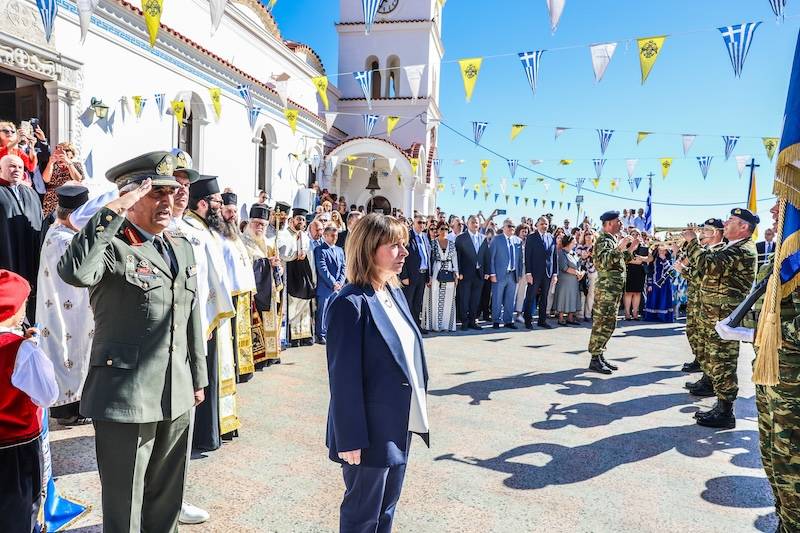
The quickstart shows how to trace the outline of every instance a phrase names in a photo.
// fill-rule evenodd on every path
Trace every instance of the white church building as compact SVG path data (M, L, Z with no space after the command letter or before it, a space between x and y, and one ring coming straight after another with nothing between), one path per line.
M101 0L90 19L83 44L77 6L72 0L51 0L58 7L49 43L34 0L0 0L0 118L18 122L38 117L52 144L68 140L77 146L94 186L109 187L103 176L109 167L144 152L179 147L191 154L194 166L202 173L219 176L221 184L239 193L240 201L250 203L260 190L266 190L270 199L310 207L317 189L329 189L354 204L387 213L396 208L407 214L433 211L437 189L435 168L438 128L438 76L443 50L441 39L441 5L438 0L383 0L370 33L366 34L360 0L340 0L340 20L336 25L339 38L339 75L327 71L315 51L300 42L284 38L272 14L257 0L228 0L219 28L212 35L209 2L202 0L166 0L156 43L152 48L141 9L125 0ZM311 78L327 75L329 107L326 111ZM352 72L370 70L372 92L368 100ZM413 95L406 69L409 65L422 74L417 95ZM187 113L180 129L172 113L172 102L183 102ZM366 136L364 114L378 115L372 135ZM285 108L297 110L296 131L292 131L285 115ZM400 117L390 136L386 134L388 116ZM211 95L218 90L220 97L218 115ZM251 95L249 108L241 88Z

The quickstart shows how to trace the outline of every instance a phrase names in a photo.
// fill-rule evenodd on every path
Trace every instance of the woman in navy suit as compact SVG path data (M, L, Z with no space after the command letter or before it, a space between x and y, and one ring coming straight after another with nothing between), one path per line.
M402 488L412 433L420 434L427 446L429 430L426 402L426 394L428 377L420 332L411 316L398 279L408 252L405 247L408 240L408 229L395 218L371 213L360 220L346 241L347 275L349 282L330 305L328 313L327 356L331 399L328 414L326 442L330 459L341 464L346 491L341 505L340 532L391 532L395 508Z

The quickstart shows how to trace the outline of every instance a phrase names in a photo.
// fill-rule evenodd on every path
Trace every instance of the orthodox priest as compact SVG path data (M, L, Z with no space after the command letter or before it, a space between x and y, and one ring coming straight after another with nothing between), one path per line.
M281 342L280 335L282 318L281 293L283 286L281 261L278 255L275 239L267 240L266 233L269 217L266 206L257 204L251 207L249 214L249 221L244 231L243 240L251 259L257 288L253 301L252 311L253 323L253 356L256 366L280 363Z
M237 194L230 192L226 192L221 195L223 201L222 212L222 221L220 231L222 239L224 258L231 281L232 299L237 314L232 320L233 342L233 348L235 355L237 382L245 382L251 379L255 370L253 356L251 311L252 297L256 290L256 284L252 263L246 246L243 241L239 226L237 206Z
M0 160L0 268L12 271L23 277L31 285L31 291L27 306L27 316L30 323L34 321L37 291L36 286L39 264L42 235L42 210L41 203L35 190L24 183L25 175L23 160L17 155L5 155Z
M37 283L39 290L36 302L36 314L41 332L39 345L53 364L59 391L58 398L48 413L62 425L74 425L84 421L79 413L81 393L88 372L94 325L93 314L90 307L88 288L68 285L57 275L57 267L60 259L79 230L70 220L70 215L89 200L88 188L78 185L64 185L56 189L58 204L55 214L55 222L47 231L42 248Z
M309 236L305 231L307 210L302 208L293 208L292 217L286 229L279 231L277 239L279 252L286 274L288 339L292 347L313 345L312 322L312 303L315 296L315 271Z
M207 275L209 282L207 295L199 301L205 301L205 312L200 316L208 339L207 348L207 364L209 383L205 402L197 408L193 437L193 448L203 451L212 451L221 447L221 435L236 431L240 425L236 407L234 358L230 317L236 315L232 300L231 282L227 273L221 239L217 231L221 226L221 200L220 190L215 176L202 176L189 185L188 212L184 215L182 228L194 247L196 256L200 257L198 250L203 250L206 255ZM205 262L198 257L198 265Z

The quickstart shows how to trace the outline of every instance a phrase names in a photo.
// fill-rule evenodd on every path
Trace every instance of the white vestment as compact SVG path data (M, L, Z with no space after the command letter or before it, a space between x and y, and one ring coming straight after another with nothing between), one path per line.
M287 263L294 261L307 261L310 268L313 283L316 284L316 272L313 254L311 248L310 238L306 232L299 232L286 228L278 232L277 237L278 252L283 264L284 272L288 272ZM291 278L287 276L285 287L287 298L287 318L289 326L290 338L293 341L312 338L312 327L311 304L313 299L303 299L294 297L289 293ZM305 252L305 258L301 260L297 259L300 252Z

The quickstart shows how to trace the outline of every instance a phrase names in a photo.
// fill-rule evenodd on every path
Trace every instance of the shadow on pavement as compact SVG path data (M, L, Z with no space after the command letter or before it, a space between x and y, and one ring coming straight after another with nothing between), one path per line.
M756 431L747 430L713 433L707 428L692 424L682 426L653 428L611 436L585 445L570 447L552 443L536 443L517 447L489 459L467 458L461 459L452 454L447 454L437 457L436 461L447 460L509 474L503 483L510 488L525 490L533 490L555 485L564 485L578 483L597 477L621 465L639 462L673 450L690 457L701 458L710 456L713 452L746 449L746 454L758 456L758 437ZM753 486L749 485L741 492L751 499L763 497L755 492L768 492L769 488L764 480L763 485ZM750 459L742 461L738 454L731 457L732 464L753 463Z
M64 438L56 441L51 441L50 446L52 456L53 472L56 477L87 472L97 471L95 447L95 440L93 435L87 436L85 435L68 438Z
M767 533L771 533L775 532L778 522L777 513L773 512L766 515L762 515L758 517L754 524L755 529L761 532Z
M708 502L726 507L747 508L755 508L770 507L774 505L774 499L767 479L763 477L743 476L723 476L707 480L706 489L701 493L701 497Z
M682 328L637 328L623 331L625 337L635 337L654 338L658 337L681 336L685 335L685 330Z

